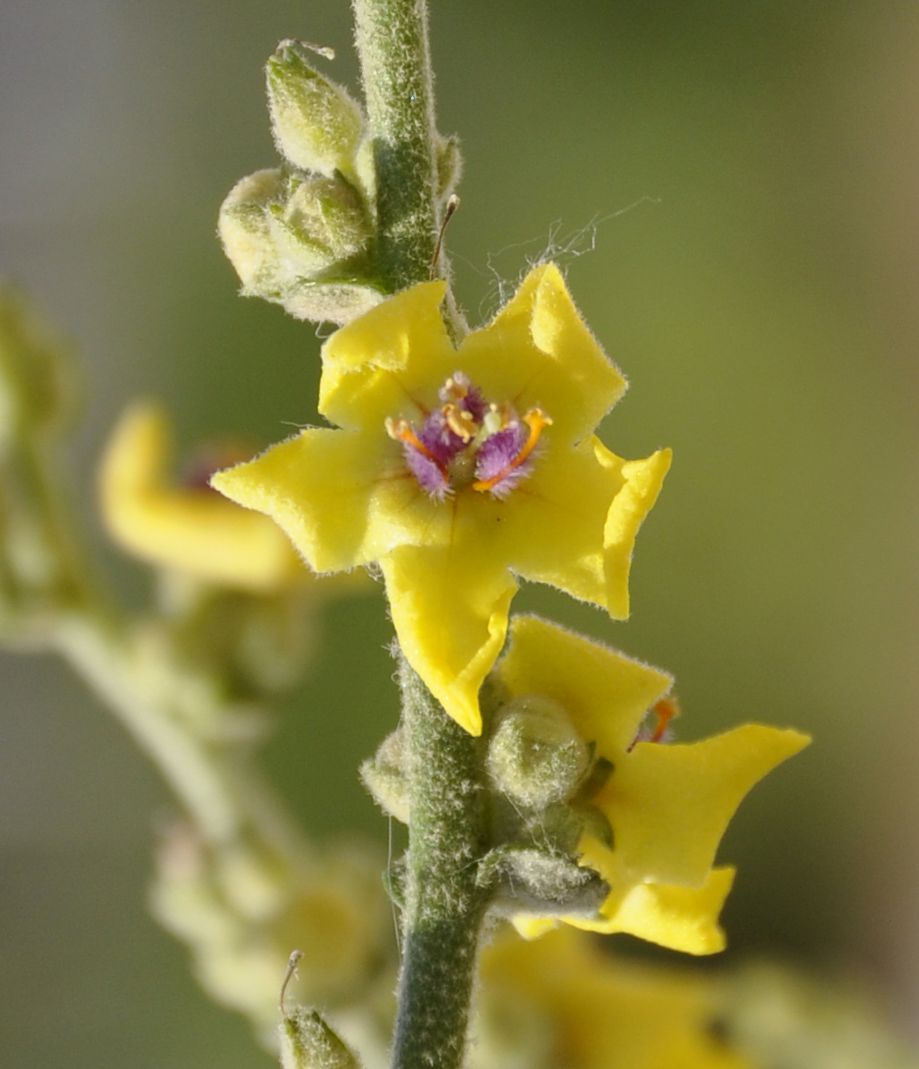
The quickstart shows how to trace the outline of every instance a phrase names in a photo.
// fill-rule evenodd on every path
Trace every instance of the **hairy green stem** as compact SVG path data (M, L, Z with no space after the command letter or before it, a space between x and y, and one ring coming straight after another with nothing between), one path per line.
M403 917L405 938L393 1059L393 1069L457 1069L462 1065L475 972L480 928L487 903L485 892L476 885L477 862L485 851L485 822L480 741L468 734L437 706L412 668L400 654L399 677L403 700L403 730L406 749L410 809L408 866Z
M353 0L357 42L376 169L378 232L378 264L384 284L393 292L428 278L434 253L439 222L435 198L434 110L427 28L426 0Z
M399 656L410 807L408 870L403 918L405 937L393 1058L394 1069L459 1069L463 1061L481 923L487 906L485 893L476 886L477 862L485 850L482 778L479 742L460 728L433 700L406 660ZM378 233L378 266L384 283L392 292L426 280L431 274L436 248L439 217L436 198L435 125L425 0L353 0L357 41L376 170ZM462 322L448 296L446 312L454 333L461 333Z
M23 435L0 461L0 475L6 500L3 504L2 530L3 552L12 556L4 560L9 596L20 615L41 617L44 612L57 606L92 606L94 611L104 611L93 589L73 538L73 530L65 513L63 489L55 485L49 474L48 443ZM31 619L23 619L22 638L31 639Z
M177 663L166 642L150 644L149 622L145 644L135 622L125 618L95 576L73 533L76 526L67 508L67 498L42 444L29 439L21 441L5 465L5 489L16 496L15 512L20 526L19 541L29 540L36 565L26 574L11 574L14 598L8 609L15 630L33 647L54 649L63 656L104 702L155 766L203 837L215 846L248 834L258 841L296 850L300 839L237 747L206 738L196 727L205 713L217 723L224 709L202 709L202 701L219 702L207 680L191 676L189 666Z
M91 617L79 616L62 620L55 630L56 645L65 658L115 715L158 769L205 838L213 842L229 841L238 837L245 822L234 778L224 774L211 749L182 722L182 712L175 697L161 693L164 683L174 678L171 673L158 671L155 684L149 670L144 671L143 656L137 653L129 636Z

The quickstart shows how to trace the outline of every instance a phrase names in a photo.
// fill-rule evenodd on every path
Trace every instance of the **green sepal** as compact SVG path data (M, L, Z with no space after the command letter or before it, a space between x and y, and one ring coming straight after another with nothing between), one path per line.
M285 1069L360 1069L360 1062L356 1056L317 1011L298 1008L285 1015L279 1028L281 1066Z
M476 882L479 886L491 889L498 907L511 913L534 911L542 916L565 916L577 913L594 916L609 893L609 887L593 870L580 866L570 856L526 844L507 844L491 849L479 863Z

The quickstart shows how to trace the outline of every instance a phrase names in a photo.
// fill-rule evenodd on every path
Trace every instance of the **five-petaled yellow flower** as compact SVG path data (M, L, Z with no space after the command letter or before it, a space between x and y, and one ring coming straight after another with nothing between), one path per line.
M752 1063L741 1051L715 1037L712 1026L720 1009L716 982L690 972L615 959L584 935L569 929L555 931L535 944L527 944L502 932L482 950L479 1024L480 1043L472 1049L472 1067L503 1065L502 1054L515 1064L537 1069L560 1066L570 1069L752 1069Z
M482 732L477 692L503 645L516 576L552 584L623 619L628 613L627 579L636 531L655 501L671 458L666 449L644 460L625 461L608 450L591 432L625 389L625 382L583 323L554 264L535 268L493 322L453 346L440 313L446 282L423 283L396 295L335 333L324 345L319 411L342 429L307 429L248 463L216 474L211 483L235 502L268 514L285 530L312 569L328 573L378 561L384 575L394 624L405 656L450 715L473 735Z
M611 889L597 916L574 915L563 918L574 926L605 933L625 932L679 951L703 955L724 949L724 936L716 921L735 874L731 867L713 867L717 847L739 803L761 777L808 744L808 737L793 730L750 723L696 743L641 742L640 729L647 712L671 689L672 679L664 673L539 618L524 616L512 620L510 648L494 670L509 700L531 695L550 702L605 764L608 775L598 780L589 802L601 812L612 833L608 837L586 830L579 845L579 862L599 873ZM534 938L557 923L548 917L518 914L513 920L522 934Z

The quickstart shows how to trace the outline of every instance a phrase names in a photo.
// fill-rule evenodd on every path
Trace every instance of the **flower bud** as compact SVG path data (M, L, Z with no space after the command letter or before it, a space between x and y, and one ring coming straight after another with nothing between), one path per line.
M279 170L260 171L238 182L221 206L218 228L224 249L242 281L242 293L280 304L295 318L344 323L374 306L384 297L369 279L368 254L373 233L369 213L360 193L339 174L332 178L297 173L288 175Z
M319 282L304 281L292 288L280 302L288 313L297 319L318 322L330 322L340 325L345 324L367 312L382 301L386 295L370 283L359 280L329 280Z
M371 232L365 207L358 192L339 176L332 179L316 175L297 176L290 179L285 203L272 202L267 208L268 228L274 242L278 277L282 285L305 278L313 278L334 265L340 265L360 255L369 243Z
M348 176L354 175L354 160L363 127L363 117L360 107L346 91L314 70L306 60L302 46L293 41L282 41L266 66L267 86L272 126L278 149L285 158L299 168L332 177L337 170Z
M279 1029L281 1064L283 1069L359 1069L360 1063L341 1039L317 1012L299 1007L292 1012L285 1015Z
M408 788L404 770L404 759L401 733L398 729L385 738L373 758L364 762L360 769L360 776L365 786L374 799L386 813L406 824L409 824L409 805Z
M575 914L594 915L609 892L609 888L598 874L569 857L549 849L519 845L504 845L491 850L480 863L477 882L482 886L495 888L499 894L499 901L513 916L525 912L535 912L544 917Z
M264 295L274 287L277 274L277 255L270 232L268 208L273 203L281 203L285 186L284 177L279 169L265 169L257 172L240 180L229 193L221 206L218 223L218 231L225 253L235 269L242 283L244 295Z
M486 761L487 770L495 786L516 804L541 809L554 802L562 801L573 794L589 767L591 756L590 747L577 733L564 709L553 700L539 696L527 695L514 699L500 710L498 724L490 741Z

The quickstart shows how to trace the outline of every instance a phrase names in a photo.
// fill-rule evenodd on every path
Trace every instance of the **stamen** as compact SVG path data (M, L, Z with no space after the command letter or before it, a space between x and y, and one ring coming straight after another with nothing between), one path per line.
M412 447L437 466L446 479L447 471L440 461L417 435L409 422L404 419L395 420L388 416L384 423L387 434L392 438Z
M465 377L458 372L457 375L447 378L440 392L441 399L445 401L461 402L469 393L469 384Z
M460 408L452 402L444 405L442 411L447 424L451 431L465 443L470 441L479 430L479 426L474 417L469 411Z
M656 724L648 740L653 743L658 743L663 739L670 721L676 718L680 713L679 703L674 696L659 700L653 708L652 712L656 718Z
M490 491L504 480L510 473L524 464L535 448L544 428L552 424L552 419L536 407L527 412L523 419L529 430L528 438L519 451L508 464L493 476L485 480L480 480L473 483L473 489L481 492Z

